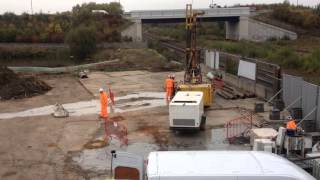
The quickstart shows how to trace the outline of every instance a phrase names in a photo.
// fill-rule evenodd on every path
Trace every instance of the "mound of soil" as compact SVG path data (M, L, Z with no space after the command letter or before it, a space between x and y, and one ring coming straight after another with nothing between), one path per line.
M39 80L34 77L21 77L9 69L5 67L0 67L0 100L18 99L35 96L36 95L43 94L48 91L51 90L51 87L42 81Z

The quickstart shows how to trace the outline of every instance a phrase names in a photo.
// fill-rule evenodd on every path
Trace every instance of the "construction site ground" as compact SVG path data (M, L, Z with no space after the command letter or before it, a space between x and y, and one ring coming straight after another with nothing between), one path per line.
M207 124L206 131L182 133L169 130L168 107L164 98L163 86L164 80L169 72L125 71L123 72L93 72L89 74L89 78L79 80L76 76L66 75L44 75L38 77L51 86L52 90L43 95L25 99L4 101L0 102L0 179L45 179L49 180L58 179L104 179L109 174L110 162L110 153L112 149L131 152L146 157L150 151L165 150L251 150L250 146L245 144L231 145L225 140L225 123L240 116L244 111L253 110L256 99L224 100L216 95L214 105L207 110ZM116 103L111 118L128 129L128 145L120 146L117 141L111 141L109 145L103 144L95 146L94 142L100 142L104 137L104 130L102 121L98 119L99 107L99 97L98 91L99 87L111 88L116 96ZM55 118L51 116L52 106L56 103L62 103L70 113L70 117L64 118ZM182 80L183 72L176 73L177 80ZM253 116L255 122L259 121L260 116Z

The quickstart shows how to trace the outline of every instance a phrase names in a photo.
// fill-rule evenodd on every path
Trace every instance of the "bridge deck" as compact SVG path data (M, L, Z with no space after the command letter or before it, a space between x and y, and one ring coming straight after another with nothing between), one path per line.
M176 19L185 18L185 9L179 9L175 10L156 10L136 11L132 11L128 13L130 18L137 19ZM207 18L228 17L232 17L249 16L250 14L250 8L246 7L241 7L237 8L223 8L203 9L196 9L199 11L204 11L205 13L206 14L201 17L203 18Z

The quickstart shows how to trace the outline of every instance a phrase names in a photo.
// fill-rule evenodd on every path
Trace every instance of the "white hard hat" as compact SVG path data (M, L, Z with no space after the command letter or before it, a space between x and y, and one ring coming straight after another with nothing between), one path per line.
M103 92L104 90L105 89L101 88L100 87L99 92Z
M289 120L294 119L290 116L287 116L287 120Z

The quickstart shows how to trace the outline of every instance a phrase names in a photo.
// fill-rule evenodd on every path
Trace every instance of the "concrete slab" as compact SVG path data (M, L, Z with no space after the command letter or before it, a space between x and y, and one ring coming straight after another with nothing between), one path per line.
M239 111L235 109L227 109L225 110L213 110L207 111L207 125L212 128L215 127L219 127L224 126L226 122L236 118L240 116Z
M107 88L111 87L114 92L118 96L122 96L136 92L142 91L145 92L149 91L159 92L163 91L164 82L168 74L175 74L177 79L178 80L182 80L183 72L160 72L154 73L146 71L127 71L123 72L94 72L90 73L88 79L81 79L80 81L86 89L90 92L95 96L98 97L99 93L98 91L100 87Z
M255 139L271 139L275 138L278 134L276 130L272 128L258 128L260 129L255 128L257 129L252 129L251 131L250 144L253 145Z

